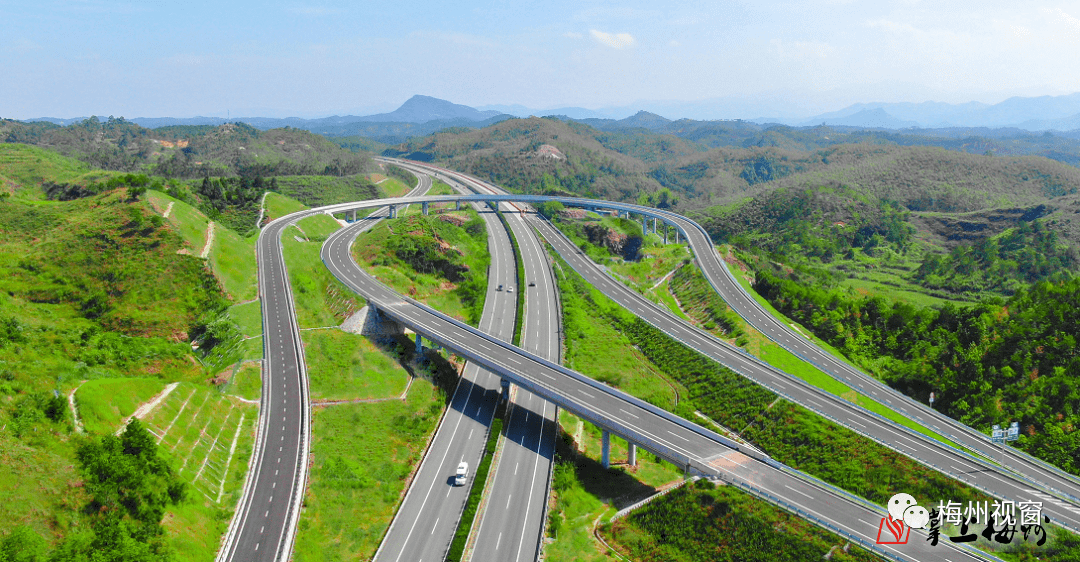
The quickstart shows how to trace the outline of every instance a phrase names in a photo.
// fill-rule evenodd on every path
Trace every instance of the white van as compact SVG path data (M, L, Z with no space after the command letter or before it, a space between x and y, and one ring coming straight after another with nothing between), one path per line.
M458 465L455 476L454 485L457 486L461 486L465 484L468 477L468 463L463 461Z

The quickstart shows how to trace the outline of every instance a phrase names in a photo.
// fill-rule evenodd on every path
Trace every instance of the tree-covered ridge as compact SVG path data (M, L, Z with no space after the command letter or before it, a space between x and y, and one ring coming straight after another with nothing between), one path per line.
M1080 268L1080 253L1075 246L1063 246L1057 234L1046 226L1044 221L1021 222L1019 227L1006 232L1000 236L986 238L976 244L955 246L947 255L931 254L924 259L914 276L923 286L934 289L943 289L954 293L992 291L1011 294L1022 287L1037 281L1071 278Z
M854 248L871 249L888 243L901 251L911 243L913 230L907 222L908 212L892 202L868 198L861 192L848 186L833 184L807 189L781 188L763 194L731 208L712 210L715 214L699 219L716 241L733 243L745 247L754 247L781 254L814 257L826 262Z
M1076 335L1080 332L1080 278L1054 283L1042 282L1021 290L1004 302L987 301L972 307L921 308L880 298L860 299L841 291L828 291L765 271L757 271L754 288L781 312L796 320L858 364L878 374L893 387L925 403L933 391L936 396L935 407L954 418L987 432L991 425L1019 421L1022 431L1019 447L1072 473L1080 471L1080 372Z
M230 123L216 127L167 127L160 130L144 128L123 119L110 117L103 122L93 117L65 127L44 123L24 123L12 120L0 120L0 137L4 142L28 144L52 149L96 167L108 170L139 171L168 177L189 178L211 175L221 176L330 175L341 176L359 173L370 168L370 159L347 150L319 135L304 130L287 128L261 131L243 123Z

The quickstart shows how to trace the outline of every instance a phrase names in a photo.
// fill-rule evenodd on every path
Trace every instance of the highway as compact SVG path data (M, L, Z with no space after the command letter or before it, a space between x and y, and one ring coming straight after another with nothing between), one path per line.
M310 211L280 218L263 227L257 242L258 282L263 321L263 337L264 353L259 422L251 466L237 507L217 557L217 561L267 561L287 559L292 550L299 510L306 486L310 428L307 375L291 290L281 249L280 239L283 230L300 218L315 213ZM426 192L431 184L429 179L420 181L410 196Z
M859 541L873 543L881 515L880 509L818 486L773 463L751 458L723 444L719 436L688 423L676 423L667 415L617 391L484 334L394 292L371 277L353 262L349 253L350 236L343 230L328 238L324 246L324 261L335 276L396 320L433 337L441 345L497 371L512 373L549 399L560 397L561 405L582 417L616 421L628 428L631 439L641 443L650 438L663 445L657 453L668 456L684 455L705 472L750 486L811 516L827 522ZM934 547L921 541L897 547L884 545L879 548L903 560L974 560L978 558L947 544Z
M1012 471L1002 469L994 464L910 430L839 397L820 390L757 359L672 315L605 274L556 231L548 228L544 234L587 280L607 295L646 321L696 350L777 393L850 429L960 481L976 487L995 497L1008 500L1043 502L1043 512L1056 522L1075 531L1080 528L1080 508L1058 495L1048 494L1053 490ZM710 263L717 268L724 268L702 228L689 219L664 211L632 205L592 200L557 198L567 204L591 207L616 208L655 214L675 223L683 232L706 273ZM535 201L552 198L517 196L519 200ZM562 237L563 244L554 243Z
M493 476L492 485L478 526L472 560L531 561L537 558L542 540L557 431L557 409L555 405L520 387L515 393L512 408L508 410L507 429L499 464ZM518 209L503 202L500 207L518 242L525 277L514 290L526 292L525 313L521 333L521 348L554 363L559 363L561 345L559 337L560 312L554 275L537 235L518 214ZM487 187L467 180L465 184L482 194Z
M342 229L329 238L323 248L324 261L332 273L394 320L419 331L442 345L492 370L503 373L544 398L555 401L572 412L603 427L617 429L617 433L639 444L650 443L651 451L684 466L749 486L776 502L781 502L818 521L829 521L840 532L863 543L872 542L877 530L869 531L865 523L879 520L882 510L817 485L768 459L753 458L732 449L733 445L720 436L564 368L491 337L393 292L363 272L352 260L348 250L351 239L349 229ZM976 559L947 545L931 549L922 543L881 548L903 560ZM251 501L244 500L242 528L248 529L259 520L261 474L267 471L267 454L276 435L267 432L255 457L260 459ZM260 250L260 267L278 262L278 280L284 280L284 266L280 257L280 223L272 223L262 236L272 244ZM266 315L268 348L278 343L283 365L290 355L284 343L290 323L295 334L294 314L281 320L282 338L277 341L270 337L277 326L270 314ZM319 212L400 203L392 199L303 211L280 220L290 221ZM291 304L268 298L266 302L278 302L269 308L291 311ZM288 432L290 415L282 410L283 434ZM448 200L440 197L410 198L408 202ZM281 536L292 532L284 525L278 527ZM294 452L306 446L298 438ZM274 404L272 390L263 397ZM270 408L267 418L272 420L275 410ZM291 551L278 546L277 553ZM266 534L264 524L257 535ZM278 463L269 459L270 467ZM301 458L297 451L292 458ZM255 548L244 552L257 553Z
M1020 475L1043 485L1048 491L1055 492L1065 503L1080 507L1080 479L1012 447L1006 447L1003 462L1000 445L994 444L988 436L892 388L821 348L764 309L735 279L712 245L711 240L701 227L685 218L671 213L660 213L670 219L688 234L703 273L718 293L730 307L757 330L815 367L866 396L946 436L953 441Z
M471 477L465 486L452 486L452 479L459 461L468 461L471 475L478 466L501 390L499 377L472 362L468 362L446 412L404 499L373 559L380 561L442 562L453 538L473 481ZM512 283L516 273L516 263L509 238L496 214L484 205L478 204L477 208L486 224L491 262L484 308L479 325L480 329L498 339L508 341L512 337L516 318L516 296L496 289L499 283ZM361 227L351 225L341 231L341 236L348 238L350 247ZM429 175L416 174L430 182Z

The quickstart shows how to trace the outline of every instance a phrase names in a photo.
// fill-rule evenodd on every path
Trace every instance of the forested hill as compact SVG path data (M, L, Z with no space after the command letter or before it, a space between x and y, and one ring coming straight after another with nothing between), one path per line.
M649 134L633 135L603 132L582 124L550 118L509 119L484 129L449 129L433 135L414 139L388 150L384 154L428 161L436 161L457 169L490 179L515 191L532 193L540 190L619 200L634 200L657 192L663 188L649 173L656 162L671 161L680 156L701 152L701 147L673 137Z
M102 121L92 118L64 127L45 122L24 123L12 120L0 120L0 140L10 143L23 143L51 149L95 167L108 170L135 171L168 177L189 178L210 176L347 175L363 172L369 168L370 160L367 156L349 151L319 135L303 130L287 128L261 131L243 123L231 123L218 126L182 126L148 129L120 118L112 118Z

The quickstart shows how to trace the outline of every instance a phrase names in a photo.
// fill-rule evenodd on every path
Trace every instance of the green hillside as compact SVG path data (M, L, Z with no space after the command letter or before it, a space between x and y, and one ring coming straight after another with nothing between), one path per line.
M112 447L103 439L143 405L145 426L162 443L157 452L187 490L163 505L162 539L151 539L146 547L187 561L212 558L238 496L252 447L255 407L229 394L238 393L257 398L259 368L243 361L262 357L261 339L244 340L230 315L261 331L257 303L225 309L232 302L256 297L254 238L243 238L181 200L154 189L137 198L135 189L110 189L103 180L119 173L102 171L47 150L19 144L0 144L2 172L18 191L0 201L0 422L0 536L13 537L15 551L84 551L101 538L88 530L122 521L116 532L136 531L128 518L100 520L84 508L98 493L84 484L87 467L82 451ZM93 185L106 190L65 201L46 200L44 185ZM123 559L133 559L147 535L127 544ZM181 184L171 184L169 191L191 199Z
M0 137L7 143L27 144L50 149L94 167L108 170L135 171L176 178L199 178L209 176L333 175L338 176L362 173L370 167L370 159L365 155L352 152L321 136L304 130L286 128L261 131L242 123L232 123L214 127L168 127L161 130L147 129L120 118L108 118L105 122L93 117L65 127L45 123L24 123L8 119L0 120Z

